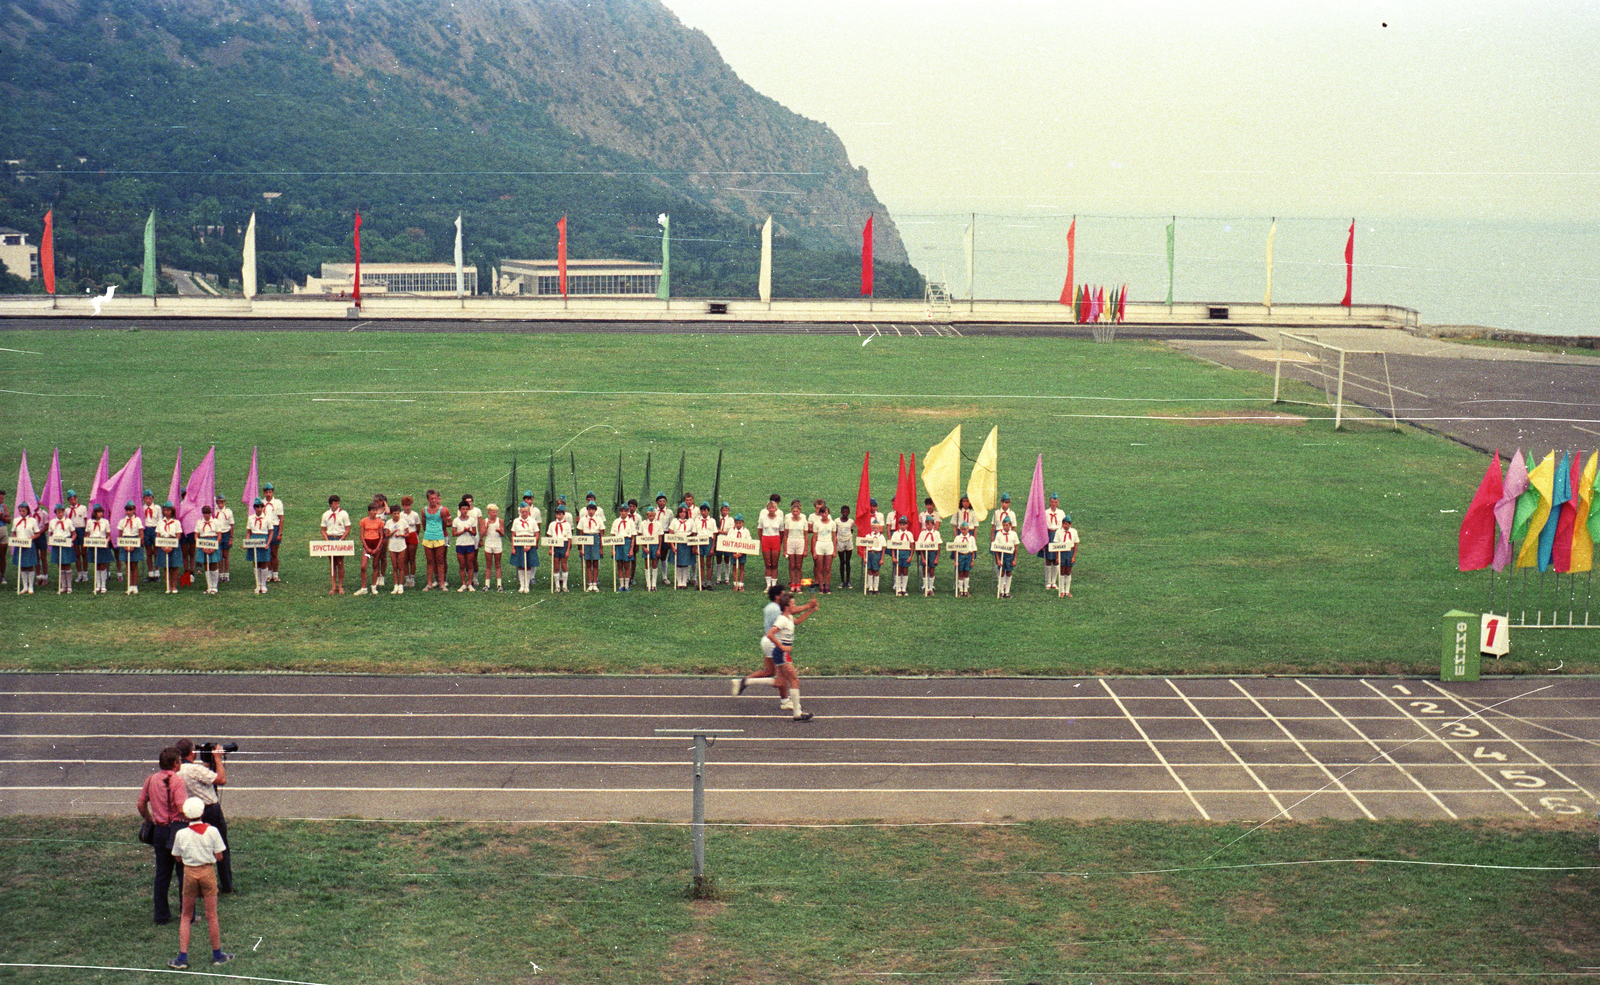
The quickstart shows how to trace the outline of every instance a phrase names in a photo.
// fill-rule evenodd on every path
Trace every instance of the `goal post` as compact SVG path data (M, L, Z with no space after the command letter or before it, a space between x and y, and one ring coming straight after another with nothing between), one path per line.
M1354 407L1368 408L1382 414L1387 407L1387 419L1396 431L1400 429L1386 351L1380 350L1350 349L1319 340L1311 336L1279 331L1279 345L1275 362L1273 403L1281 403L1284 363L1305 365L1307 374L1306 382L1323 390L1324 404L1334 412L1334 428L1342 429L1347 420L1366 420L1350 414Z

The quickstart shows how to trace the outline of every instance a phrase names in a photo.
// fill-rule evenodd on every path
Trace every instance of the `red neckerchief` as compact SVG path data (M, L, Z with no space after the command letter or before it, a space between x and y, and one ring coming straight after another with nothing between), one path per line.
M197 821L192 823L188 826L190 830L197 834L203 836L206 831L208 826L203 822Z

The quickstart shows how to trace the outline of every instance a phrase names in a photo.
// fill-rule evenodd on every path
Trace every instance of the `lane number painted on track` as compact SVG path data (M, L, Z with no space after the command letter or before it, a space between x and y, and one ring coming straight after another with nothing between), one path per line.
M1583 813L1583 807L1573 804L1566 797L1556 796L1546 796L1540 798L1539 802L1541 807L1553 813L1563 815L1573 815Z
M1506 753L1495 750L1489 750L1482 746L1478 746L1474 751L1474 758L1483 759L1492 759L1503 762L1507 759Z
M1535 789L1544 787L1548 784L1544 779L1532 775L1521 769L1500 769L1499 774L1513 786L1525 789Z
M1401 695L1408 696L1413 693L1403 685L1399 684L1395 684L1391 686L1395 691L1399 692Z
M1452 737L1465 739L1479 737L1479 732L1463 723L1457 722L1452 727L1449 733Z
M1442 715L1444 713L1437 703L1431 701L1417 700L1409 702L1407 706L1420 709L1420 714L1431 715Z

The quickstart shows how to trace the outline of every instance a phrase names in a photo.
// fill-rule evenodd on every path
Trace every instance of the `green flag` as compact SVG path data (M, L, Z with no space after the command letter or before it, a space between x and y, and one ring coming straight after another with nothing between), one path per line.
M570 454L571 475L573 495L569 509L569 515L576 515L571 512L578 509L579 505L584 501L578 492L578 481L576 475L575 454L575 450Z
M544 505L543 516L546 521L553 519L556 496L553 449L549 458L549 468L547 486L544 496Z
M676 511L676 504L683 502L684 487L684 472L686 451L680 454L680 466L679 466L674 495L672 501L672 509Z
M620 515L622 507L626 501L626 496L623 485L622 454L619 450L618 462L613 499L613 517Z
M144 232L144 261L142 291L144 295L154 297L156 293L155 217L153 209L147 220Z
M647 450L647 459L644 474L643 487L640 494L639 501L641 508L648 508L652 505L654 501L650 491L651 485L651 454Z
M1167 225L1166 230L1167 244L1166 242L1167 261L1169 276L1169 288L1166 300L1170 310L1174 303L1174 268L1175 246L1175 215L1172 222Z
M720 518L720 478L723 456L723 450L719 448L712 493L710 501L714 517Z
M670 286L670 216L662 212L658 217L658 222L663 229L661 250L662 254L662 267L656 295L658 299L665 300L669 299L671 295Z
M516 505L522 501L518 491L517 466L517 455L514 449L509 477L507 494L505 502L505 509L502 515L508 516L515 515Z

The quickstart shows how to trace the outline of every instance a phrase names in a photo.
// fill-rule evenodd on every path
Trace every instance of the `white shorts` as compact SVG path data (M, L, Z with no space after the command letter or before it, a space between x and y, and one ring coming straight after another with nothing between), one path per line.
M760 647L764 658L771 659L774 657L775 644L767 637L763 636L760 640Z

